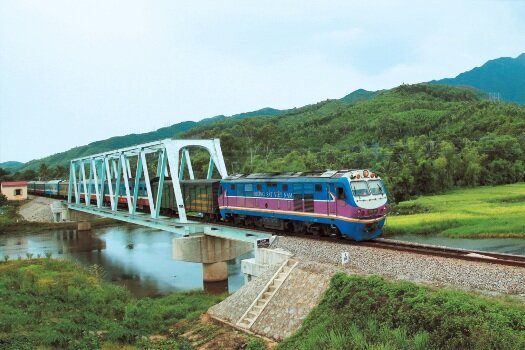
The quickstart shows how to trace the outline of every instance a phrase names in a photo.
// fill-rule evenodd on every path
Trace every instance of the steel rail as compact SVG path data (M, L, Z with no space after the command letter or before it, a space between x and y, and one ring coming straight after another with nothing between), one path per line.
M375 239L373 240L359 243L360 246L370 247L391 250L400 251L424 255L458 259L463 260L519 267L525 267L525 256L509 254L464 249L429 245L414 243L385 239Z
M368 247L405 252L429 256L435 256L477 262L487 263L525 268L525 256L465 249L430 245L378 238L368 241L355 242L347 239L335 236L325 236L309 235L294 233L290 233L274 229L269 229L250 227L223 222L219 224L215 223L213 225L240 228L247 231L266 232L278 235L329 242L347 244L359 247Z

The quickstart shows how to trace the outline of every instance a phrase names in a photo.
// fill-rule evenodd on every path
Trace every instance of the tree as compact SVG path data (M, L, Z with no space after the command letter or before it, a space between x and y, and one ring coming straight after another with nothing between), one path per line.
M0 181L5 181L9 179L9 172L6 170L2 168L0 168Z
M7 204L8 201L6 196L4 194L0 193L0 206L2 206L6 204Z
M50 176L50 171L48 167L45 163L41 163L39 167L39 174L38 174L42 181L43 180L48 180Z

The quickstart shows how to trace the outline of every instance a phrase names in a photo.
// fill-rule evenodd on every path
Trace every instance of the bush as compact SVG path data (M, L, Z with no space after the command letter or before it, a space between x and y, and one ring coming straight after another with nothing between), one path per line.
M474 296L464 292L449 290L433 290L406 282L387 282L376 276L369 277L351 276L340 273L335 275L322 301L310 314L299 331L279 345L279 349L365 349L525 349L525 310L522 304Z
M8 201L6 196L4 194L0 193L0 206L6 205Z
M152 299L146 298L138 300L133 298L125 288L100 281L102 270L98 267L93 267L89 270L70 262L48 259L9 261L0 264L0 349L33 349L40 346L54 348L77 349L90 349L101 348L104 341L112 341L118 344L128 343L141 345L142 337L165 332L180 320L194 319L212 305L220 301L224 297L207 295L203 292L190 292L173 294L165 297ZM188 349L188 342L178 338L169 340L164 348ZM152 348L150 344L144 348Z

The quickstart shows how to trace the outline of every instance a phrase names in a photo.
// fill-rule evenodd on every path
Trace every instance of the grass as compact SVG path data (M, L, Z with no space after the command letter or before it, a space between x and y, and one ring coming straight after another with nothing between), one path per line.
M277 349L281 350L334 349L407 349L525 349L525 308L522 302L512 299L504 299L484 297L453 290L435 290L407 282L388 282L377 276L367 277L337 273L332 279L331 284L320 304L309 314L298 331L278 345Z
M431 196L423 196L411 201L402 202L394 206L385 226L385 235L394 234L435 234L449 237L474 238L488 238L492 237L515 238L525 237L525 183L507 185L453 190L444 194Z
M28 201L11 201L6 204L1 206L0 207L0 227L17 224L15 223L19 222L24 220L18 213L19 207Z
M5 349L63 348L70 349L90 349L95 348L118 349L128 346L129 349L146 348L193 349L190 341L181 336L212 305L222 300L225 296L212 296L200 291L177 293L154 299L147 298L139 299L132 298L125 288L101 281L99 268L85 269L71 262L49 259L13 261L0 263L0 348ZM148 340L151 335L163 335L161 342Z

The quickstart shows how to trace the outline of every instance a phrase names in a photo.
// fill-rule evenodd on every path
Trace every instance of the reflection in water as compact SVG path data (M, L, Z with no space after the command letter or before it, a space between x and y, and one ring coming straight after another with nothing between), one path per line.
M228 271L229 279L221 285L212 286L204 285L202 279L202 264L178 261L172 260L172 240L181 235L162 231L130 225L119 226L80 232L73 230L48 231L43 233L15 234L0 235L0 259L7 255L12 259L19 257L25 258L27 253L43 256L47 253L51 253L53 257L76 261L85 266L96 264L104 268L104 279L126 286L136 297L161 295L176 291L196 289L208 289L219 292L227 290L231 292L235 291L243 285L244 280L240 267L241 259L253 257L252 252L228 262Z
M222 294L226 292L228 292L228 282L226 279L225 281L209 282L203 282L204 288L205 291L211 294Z
M106 243L95 235L92 231L85 231L79 232L75 230L69 230L67 231L63 231L55 232L55 236L59 246L58 253L61 254L75 252L89 252L95 250L99 252L106 248Z

